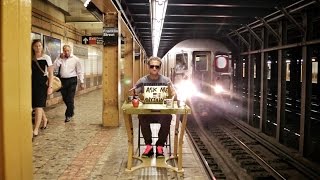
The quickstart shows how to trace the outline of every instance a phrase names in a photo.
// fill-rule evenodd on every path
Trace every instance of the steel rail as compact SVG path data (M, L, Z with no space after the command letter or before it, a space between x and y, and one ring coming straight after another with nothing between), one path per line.
M250 136L255 139L264 146L273 152L281 156L286 159L288 163L307 176L312 179L320 179L320 173L317 172L313 169L300 162L291 156L286 153L280 148L274 145L270 142L257 134L244 125L237 121L232 117L228 116L225 117L227 117L226 119L244 132Z
M284 177L276 170L265 161L257 154L253 151L244 143L238 138L231 133L230 131L225 128L221 128L227 133L227 135L231 137L237 142L252 156L258 161L260 165L261 165L270 173L276 178L279 179L286 180L286 178Z
M226 158L220 153L219 148L214 144L216 143L212 141L210 136L208 136L207 132L200 126L202 126L201 122L199 125L198 123L200 122L196 122L197 126L196 128L193 124L193 128L196 129L195 131L199 137L205 138L201 141L204 142L206 141L207 143L204 143L204 145L208 145L208 148L210 145L210 148L214 150L216 155L217 155L224 164L228 169L231 174L232 172L232 177L231 177L230 173L228 176L230 176L232 180L233 179L237 179L238 180L243 179L238 176L239 175L237 171L236 173ZM189 131L189 128L188 131L191 134ZM198 146L197 148L199 149ZM204 139L205 141L203 141ZM210 170L211 172L211 169Z
M186 127L186 133L187 133L189 138L191 141L194 148L196 149L198 157L200 157L202 164L205 167L207 175L211 178L210 179L214 180L216 179L209 166L207 162L206 164L206 160L203 155L202 155L200 150L193 138L189 130Z

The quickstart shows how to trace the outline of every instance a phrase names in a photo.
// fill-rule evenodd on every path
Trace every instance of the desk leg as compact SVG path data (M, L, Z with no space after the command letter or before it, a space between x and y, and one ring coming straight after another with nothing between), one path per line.
M183 118L180 132L179 137L178 155L178 171L182 171L182 152L183 140L186 126L187 120L187 114L183 114Z
M126 127L128 138L128 156L127 169L130 170L131 170L132 166L133 154L133 130L132 119L131 114L124 114L125 125Z
M174 151L173 156L176 157L177 157L178 142L179 127L180 119L179 121L179 116L177 115L175 127L174 136Z

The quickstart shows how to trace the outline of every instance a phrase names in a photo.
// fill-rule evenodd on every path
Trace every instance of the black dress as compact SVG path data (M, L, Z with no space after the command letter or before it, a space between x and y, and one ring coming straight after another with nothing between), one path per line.
M47 80L47 76L45 76L43 72L40 70L35 61L32 61L32 106L33 108L40 107L46 107L47 91L48 86L46 84ZM40 57L42 58L38 58L37 62L38 62L43 71L45 71L47 65L48 68L48 64L47 61L45 57Z

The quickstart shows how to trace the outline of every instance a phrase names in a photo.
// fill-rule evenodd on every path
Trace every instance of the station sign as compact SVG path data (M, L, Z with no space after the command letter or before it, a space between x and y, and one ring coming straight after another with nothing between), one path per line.
M117 45L118 43L118 35L119 33L118 28L114 27L104 27L103 30L103 39L105 47L107 45Z
M82 44L89 45L103 45L103 37L101 36L82 36Z

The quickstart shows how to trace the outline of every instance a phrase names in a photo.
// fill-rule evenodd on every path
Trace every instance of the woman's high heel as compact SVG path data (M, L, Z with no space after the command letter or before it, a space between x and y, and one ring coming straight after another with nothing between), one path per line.
M42 125L41 129L47 129L47 127L49 123L48 119L46 122L44 120L43 127Z
M37 137L39 132L37 133L33 132L33 138Z

